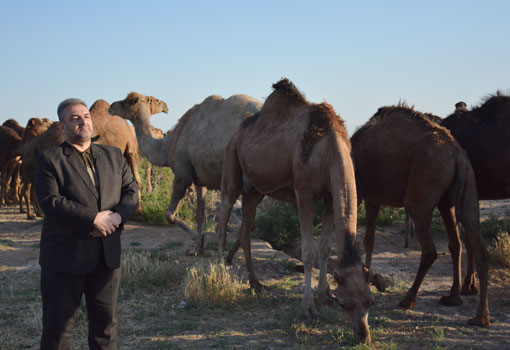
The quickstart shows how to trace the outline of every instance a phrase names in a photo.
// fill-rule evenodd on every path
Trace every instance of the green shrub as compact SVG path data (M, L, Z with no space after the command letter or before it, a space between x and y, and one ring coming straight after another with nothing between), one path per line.
M480 231L488 242L492 242L497 238L499 233L506 232L510 232L510 214L507 213L504 217L505 218L499 219L494 213L490 213L488 217L484 221L480 223Z
M300 228L299 217L296 209L293 204L276 200L271 198L266 198L258 208L256 220L256 227L254 236L270 243L274 249L281 250L295 240L300 238ZM314 223L314 233L319 233L321 226L321 214L323 205L320 201L315 210Z
M397 208L386 206L381 206L377 219L376 226L390 226L403 223L405 220L405 210L402 208ZM362 202L358 209L358 219L357 224L362 226L366 225L366 215L365 202Z

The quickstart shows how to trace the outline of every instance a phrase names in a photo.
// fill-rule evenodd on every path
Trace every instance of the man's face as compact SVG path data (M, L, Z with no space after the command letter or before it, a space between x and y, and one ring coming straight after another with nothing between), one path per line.
M93 130L93 126L89 110L84 105L78 104L69 106L64 109L64 113L63 120L61 124L61 129L67 141L73 144L80 144L89 141L91 138Z

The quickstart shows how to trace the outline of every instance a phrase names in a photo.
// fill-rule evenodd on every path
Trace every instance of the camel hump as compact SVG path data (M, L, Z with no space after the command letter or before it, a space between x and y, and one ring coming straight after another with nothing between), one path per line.
M495 95L490 95L484 99L484 101L481 106L475 107L472 111L475 118L489 120L499 117L508 117L510 114L510 96L505 95L498 91Z
M110 104L106 101L102 99L98 99L100 100L95 101L92 106L91 106L89 111L92 112L92 111L107 110L110 106Z
M223 97L219 95L211 95L204 99L204 101L202 103L204 104L215 103L223 101Z
M274 92L272 93L280 92L284 93L286 96L291 97L301 102L306 103L306 100L304 96L290 80L286 78L284 78L272 85Z
M315 104L311 106L311 112L309 115L308 125L306 131L305 131L301 140L301 158L303 162L306 162L309 158L316 143L331 130L335 130L336 133L339 134L346 143L350 144L343 120L336 114L332 106L325 102L320 104Z

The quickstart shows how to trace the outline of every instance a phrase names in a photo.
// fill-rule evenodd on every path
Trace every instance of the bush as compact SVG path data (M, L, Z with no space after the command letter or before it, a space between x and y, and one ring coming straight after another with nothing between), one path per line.
M490 249L490 254L493 259L494 260L510 268L510 237L509 233L505 232L500 232L496 237L494 241L494 245Z
M402 224L405 220L405 210L402 208L397 208L386 206L381 206L377 219L376 226L392 226L396 224ZM365 202L362 202L358 209L358 219L357 224L362 226L366 225L366 215Z
M510 232L510 215L507 213L504 218L500 219L493 213L490 213L486 220L480 223L480 231L484 237L488 242L493 242L497 238L500 233L505 232Z
M296 209L293 204L276 200L271 198L266 198L259 207L256 219L256 227L254 236L270 243L274 249L281 250L292 242L300 238L300 228L299 217ZM323 205L320 201L315 210L314 223L314 233L319 233L321 226L321 214Z
M208 304L229 303L238 301L243 295L243 291L249 287L239 279L232 271L232 267L227 266L223 263L215 263L211 261L199 261L193 266L187 269L182 284L182 289L184 297L190 300Z

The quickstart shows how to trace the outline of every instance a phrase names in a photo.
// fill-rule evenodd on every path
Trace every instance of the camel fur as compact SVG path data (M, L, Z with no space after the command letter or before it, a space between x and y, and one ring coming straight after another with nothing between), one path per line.
M220 216L217 230L220 238L219 253L221 259L225 245L227 224L233 204L242 193L243 217L239 235L246 261L251 287L259 290L262 286L254 271L251 256L250 234L254 227L256 207L265 195L281 200L297 204L301 230L302 248L305 276L305 286L302 309L310 317L317 317L311 289L311 273L314 260L313 237L313 219L315 206L320 198L324 200L320 246L320 267L319 300L326 302L330 300L329 284L326 277L329 239L332 232L336 233L335 240L340 261L335 272L335 278L338 284L337 295L339 301L349 315L356 339L360 342L370 343L370 333L368 325L368 308L374 302L368 284L368 270L363 266L355 246L357 209L354 170L350 155L350 145L343 121L327 103L310 104L289 80L284 79L273 85L274 90L265 102L259 114L247 119L233 137L225 152L222 171Z
M477 313L470 323L485 326L489 324L489 315L487 289L488 269L488 253L479 229L479 207L473 170L464 151L447 130L428 120L420 113L406 106L381 107L368 122L354 133L351 139L353 159L356 171L356 181L359 198L365 200L367 220L364 242L366 257L365 264L370 267L374 243L375 225L380 205L404 207L415 223L415 232L422 249L420 264L414 283L399 305L406 309L414 307L417 293L425 275L437 256L436 249L430 233L431 218L433 210L437 206L445 223L449 238L449 247L453 262L453 283L449 295L441 298L441 303L448 305L460 305L461 277L460 267L461 243L456 223L456 216L466 231L465 241L468 254L472 251L476 258L481 290ZM468 271L465 280L468 285L474 278L474 271Z

